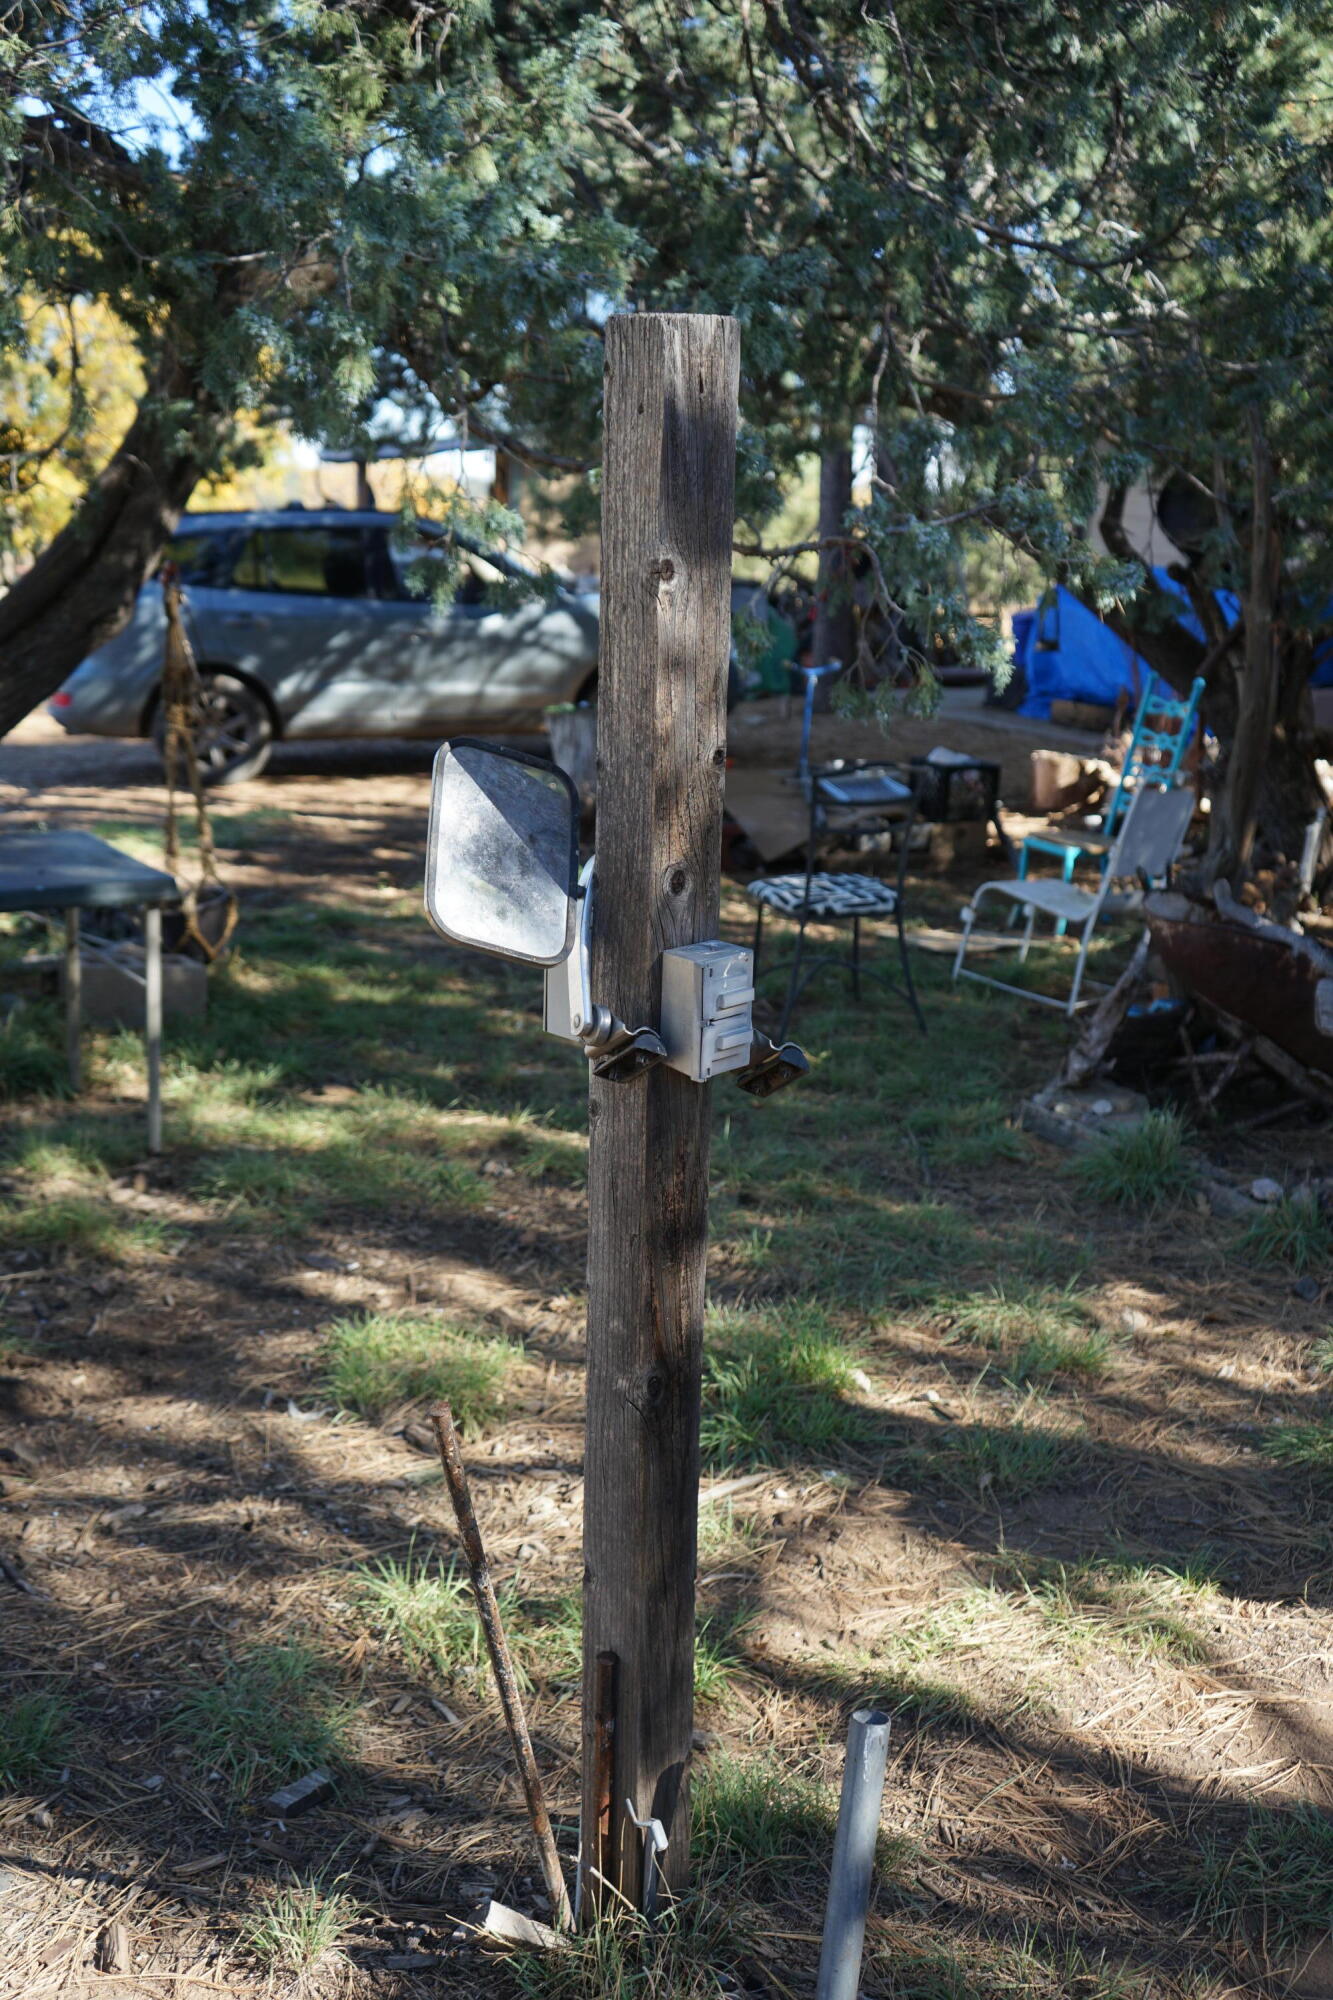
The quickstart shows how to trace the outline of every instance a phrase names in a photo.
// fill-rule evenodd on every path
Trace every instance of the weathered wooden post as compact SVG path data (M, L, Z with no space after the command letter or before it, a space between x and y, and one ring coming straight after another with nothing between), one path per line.
M590 1083L590 1124L582 1811L585 1917L612 1906L643 1906L643 1835L627 1811L661 1821L670 1841L659 1866L668 1889L683 1887L689 1867L688 1761L691 1747L702 1319L704 1301L711 1087L661 1065L631 1081ZM606 329L598 764L597 882L592 947L592 991L625 1022L658 1021L661 953L717 934L740 330L731 318L642 314L611 318Z

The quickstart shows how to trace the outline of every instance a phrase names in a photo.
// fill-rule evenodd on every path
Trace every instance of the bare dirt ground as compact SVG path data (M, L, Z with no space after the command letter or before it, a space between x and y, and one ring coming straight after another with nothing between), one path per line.
M656 1986L512 1964L475 1933L489 1896L541 1913L516 1784L486 1678L391 1624L366 1580L454 1543L410 1388L371 1417L342 1414L327 1384L330 1328L398 1315L512 1343L499 1407L470 1428L467 1450L484 1530L531 1646L531 1722L567 1855L577 1802L578 1713L567 1606L579 1580L584 1228L578 1081L566 1052L543 1048L527 988L445 950L417 917L430 745L286 749L269 775L217 799L224 859L247 914L206 1035L171 1040L166 1158L137 1156L142 1087L129 1038L96 1037L91 1092L78 1108L29 1092L8 1106L0 1175L0 1705L49 1696L64 1714L51 1754L0 1794L0 1995L381 1994L811 1994L821 1892L798 1803L835 1795L846 1712L870 1696L894 1710L885 1851L863 1982L867 1996L1333 1997L1333 1707L1326 1243L1285 1264L1207 1214L1183 1186L1146 1213L1100 1203L1010 1118L1019 1097L1056 1067L1061 1030L1009 1000L957 996L926 966L931 1037L923 1046L896 1012L813 1001L801 1026L824 1059L807 1095L774 1100L761 1123L719 1104L710 1342L724 1361L750 1355L763 1395L710 1376L701 1588L712 1677L701 1686L698 1777L711 1831L699 1865L727 1939ZM197 1699L293 1644L319 1651L304 1724L327 1724L340 1779L332 1800L289 1822L264 1806L271 1782L235 1782L224 1739L200 1737ZM156 839L162 795L147 747L64 742L35 721L0 747L0 813ZM1222 1166L1295 1184L1327 1158L1325 1130L1297 1123L1243 1134L1203 1128L1193 1143ZM289 1891L332 1905L339 1921L304 1966L255 1941L255 1916ZM766 1851L727 1811L729 1758L767 1786ZM947 920L961 884L924 882L921 911ZM894 754L960 737L934 723ZM1030 747L1013 735L1005 784ZM768 1383L769 1346L791 1365Z

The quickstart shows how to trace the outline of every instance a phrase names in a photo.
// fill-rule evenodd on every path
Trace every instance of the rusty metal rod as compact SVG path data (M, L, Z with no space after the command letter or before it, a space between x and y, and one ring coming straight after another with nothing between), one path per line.
M601 1883L610 1880L613 1873L612 1865L614 1814L614 1759L619 1660L615 1652L603 1651L596 1656L594 1680L593 1727L595 1733L596 1813L590 1841L586 1835L582 1848L586 1856L591 1845L590 1868ZM595 1894L586 1900L580 1895L580 1914L585 1919L596 1912L599 1900Z
M469 1570L476 1603L522 1784L556 1929L569 1929L572 1919L568 1895L521 1700L518 1683L506 1641L482 1539L472 1502L459 1439L447 1400L429 1410Z

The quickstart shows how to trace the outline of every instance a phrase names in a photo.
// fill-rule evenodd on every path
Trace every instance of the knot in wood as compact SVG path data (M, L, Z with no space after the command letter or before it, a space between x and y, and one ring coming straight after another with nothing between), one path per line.
M675 565L671 558L662 558L652 566L652 573L660 582L669 583L675 578Z

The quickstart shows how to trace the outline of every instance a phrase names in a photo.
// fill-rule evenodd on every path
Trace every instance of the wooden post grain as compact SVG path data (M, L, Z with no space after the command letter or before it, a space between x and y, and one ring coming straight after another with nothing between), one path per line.
M701 1355L711 1090L661 1066L630 1082L592 1081L590 1097L588 1380L585 1508L583 1854L602 1853L607 1883L585 1874L583 1912L642 1902L642 1839L624 1808L662 1820L670 1840L661 1870L668 1890L684 1887L689 1861L688 1764L691 1743ZM628 1022L658 1022L661 951L717 934L740 333L734 320L709 316L644 314L612 318L606 327L596 901L591 966L594 997ZM597 1841L598 1807L605 1813L604 1734L597 1729L598 1659L612 1653L618 1661L610 1838Z

